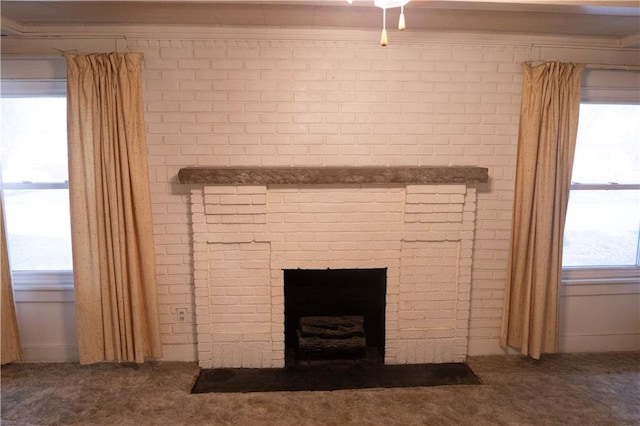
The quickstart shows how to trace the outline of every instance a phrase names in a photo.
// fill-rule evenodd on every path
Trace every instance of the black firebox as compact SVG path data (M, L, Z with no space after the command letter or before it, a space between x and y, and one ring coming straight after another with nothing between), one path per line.
M334 359L348 359L364 357L373 357L381 362L384 358L385 336L385 309L387 268L376 268L374 269L325 269L321 270L299 269L284 271L285 331L286 365L303 360ZM314 339L309 344L300 332L306 324L312 324L311 329L327 328L320 335L338 335L337 340L327 345L325 351ZM355 350L349 341L361 341L367 346L365 351ZM361 323L362 333L343 327L345 321L352 325ZM347 333L334 333L335 327L344 328ZM348 350L339 350L344 344ZM319 320L320 326L314 323Z

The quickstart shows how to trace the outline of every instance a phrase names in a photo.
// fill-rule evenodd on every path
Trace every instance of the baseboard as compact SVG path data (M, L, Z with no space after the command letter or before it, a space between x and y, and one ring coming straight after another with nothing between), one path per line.
M162 348L163 352L162 361L192 362L197 362L197 354L195 345L163 345Z
M500 345L499 338L493 339L474 339L469 341L468 352L469 357L470 356L497 355L503 355L512 353L510 349L504 350Z
M636 351L640 350L640 334L625 334L623 335L588 335L566 336L560 336L559 347L558 353L610 352L625 351ZM517 350L504 350L499 344L499 339L475 339L469 341L468 356L517 354Z
M22 346L23 354L23 362L28 363L55 362L78 362L79 358L77 345L53 345L49 346Z
M51 345L49 346L23 346L23 362L27 363L64 362L79 362L78 345ZM162 361L193 362L197 362L196 351L194 345L164 345Z
M567 353L588 352L604 352L627 351L636 351L640 350L640 334L626 334L622 335L588 335L566 336L560 336L559 352Z

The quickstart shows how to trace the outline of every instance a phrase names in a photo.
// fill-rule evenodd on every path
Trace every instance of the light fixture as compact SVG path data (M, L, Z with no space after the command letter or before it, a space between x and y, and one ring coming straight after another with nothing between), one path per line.
M400 15L398 25L398 29L402 31L406 29L406 24L404 12L404 6L411 0L374 0L374 5L379 8L383 9L383 25L380 43L383 47L387 46L388 42L387 38L386 23L386 13L387 9L394 8L401 8ZM349 4L352 4L353 0L347 0Z

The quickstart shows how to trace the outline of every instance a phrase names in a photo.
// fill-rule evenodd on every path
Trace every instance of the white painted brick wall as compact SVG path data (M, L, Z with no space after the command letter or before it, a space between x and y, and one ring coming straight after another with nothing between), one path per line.
M190 165L210 166L477 165L489 167L490 184L478 188L471 297L470 351L481 351L495 343L499 333L511 216L521 75L519 62L534 58L530 46L465 44L395 44L383 50L374 42L218 40L163 40L131 38L127 48L145 53L144 78L155 232L158 263L160 309L166 359L192 359L195 355L195 311L202 308L194 303L200 277L192 276L190 245L189 189L175 183L178 168ZM176 324L175 308L188 307L190 320L186 326ZM458 214L459 212L432 211L411 213L418 225L422 215ZM442 234L460 231L442 226ZM411 353L428 351L423 348L405 349ZM235 225L258 226L256 222ZM193 223L194 228L207 223Z

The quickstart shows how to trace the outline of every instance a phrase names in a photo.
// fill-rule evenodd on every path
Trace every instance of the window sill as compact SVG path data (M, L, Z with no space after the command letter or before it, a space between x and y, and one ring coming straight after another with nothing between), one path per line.
M568 268L563 270L562 285L560 291L561 297L631 295L635 297L640 294L640 268L632 268L583 268L579 269L575 268Z
M12 271L12 280L14 291L50 291L73 290L73 271Z
M640 267L594 267L592 268L563 268L562 273L562 283L568 285L577 284L630 283L640 283Z
M74 289L70 287L21 287L19 288L14 288L14 300L16 304L27 303L74 303L75 297Z

